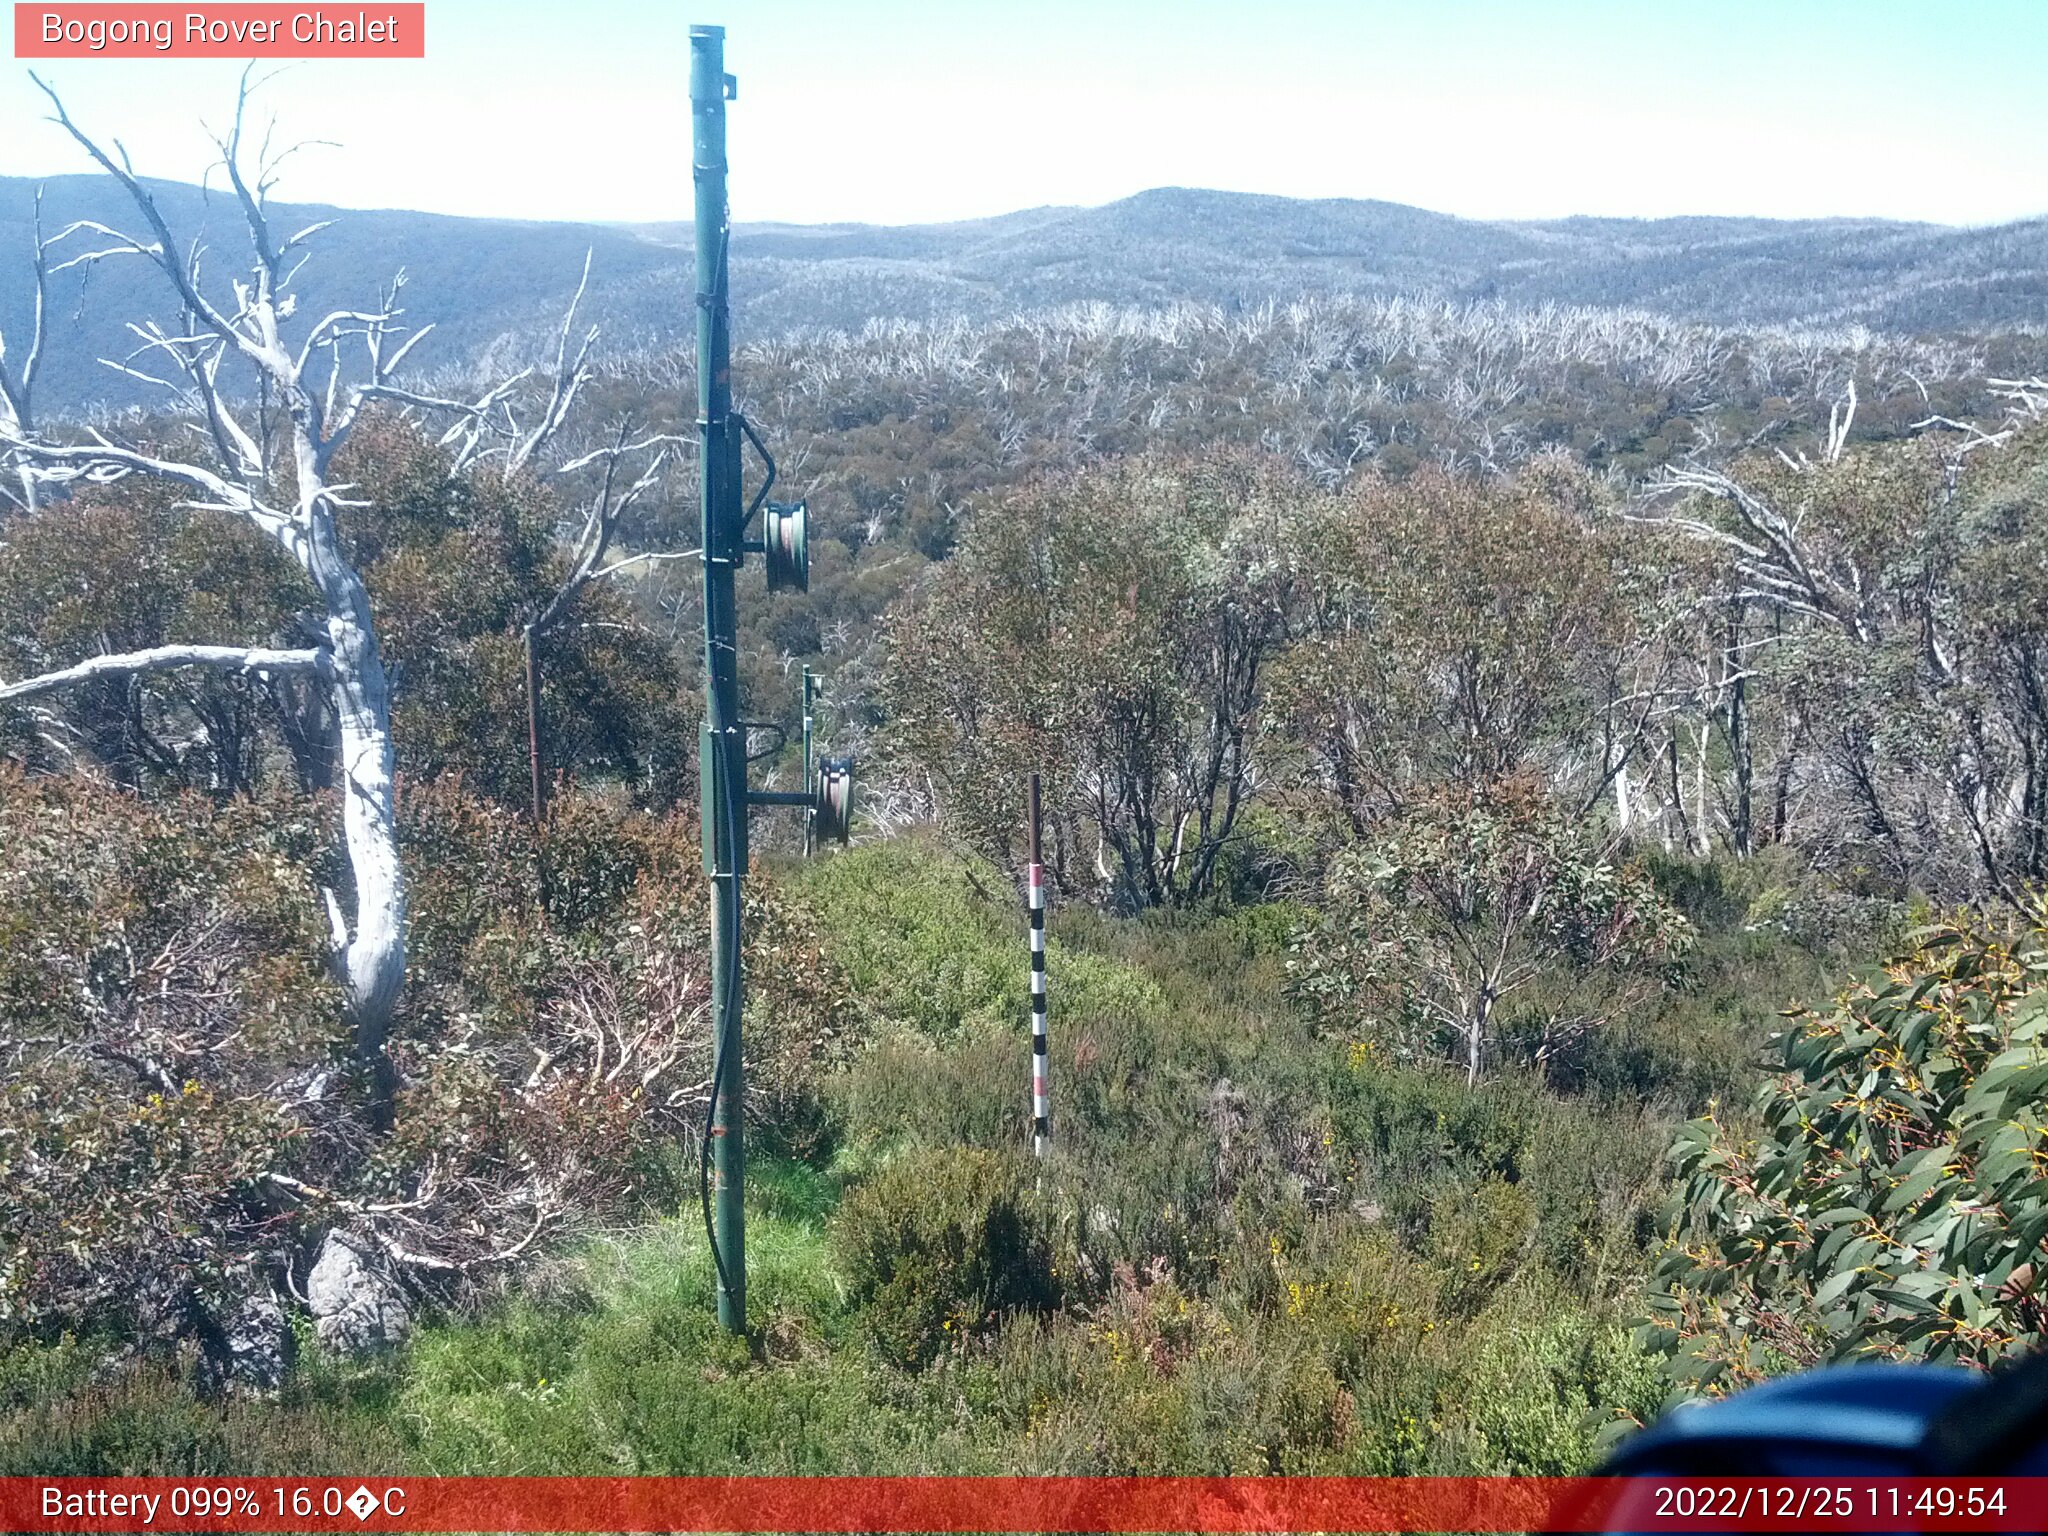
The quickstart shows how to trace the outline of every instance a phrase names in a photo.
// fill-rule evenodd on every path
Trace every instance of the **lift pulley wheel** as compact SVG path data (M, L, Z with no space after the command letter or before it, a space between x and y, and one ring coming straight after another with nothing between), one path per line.
M768 502L763 511L763 539L766 576L769 590L807 592L809 574L807 505L803 500L792 503Z
M843 846L849 841L854 789L854 765L852 757L830 757L820 761L815 796L815 828L817 841L835 840Z

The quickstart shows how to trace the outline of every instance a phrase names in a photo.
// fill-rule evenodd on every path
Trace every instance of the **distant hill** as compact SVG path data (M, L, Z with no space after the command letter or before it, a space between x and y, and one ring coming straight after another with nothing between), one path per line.
M981 220L918 226L742 224L733 237L736 321L744 336L817 329L857 330L872 319L984 319L1081 301L1143 306L1187 301L1233 308L1321 294L1424 294L1453 300L1625 307L1727 325L1862 326L1889 332L1991 331L2048 321L2048 218L1973 230L1876 220L1590 219L1494 224L1379 201L1304 200L1169 187L1094 208L1039 208ZM301 280L303 316L365 301L402 265L413 315L438 327L417 356L426 367L465 372L532 354L558 319L588 250L594 254L590 309L613 351L665 347L686 332L691 311L688 225L573 225L279 205L280 223L338 222L320 236ZM164 311L161 290L132 258L60 279L43 398L47 410L134 401L141 387L94 362L133 349L120 323ZM206 243L211 281L223 285L242 263L237 211L229 199L178 183L150 183L175 231ZM0 327L11 340L26 335L32 181L0 177ZM46 228L86 217L132 229L135 221L111 181L78 175L47 182Z
M590 248L595 282L626 293L676 272L675 254L627 233L565 224L481 221L410 212L352 211L317 205L274 205L273 218L287 231L330 218L337 223L312 239L312 255L297 283L302 325L337 307L363 307L403 267L408 279L403 302L418 322L435 321L436 332L414 356L462 369L534 330L537 319L558 318ZM97 364L96 358L127 356L137 344L123 324L145 316L169 317L165 282L141 259L122 256L58 277L51 306L49 356L39 394L45 409L68 409L87 403L127 403L146 396L147 389ZM247 269L247 236L233 197L178 183L147 183L174 234L207 247L202 267L211 291L221 292ZM14 356L25 342L30 312L31 227L35 181L0 177L0 327ZM52 234L74 220L90 218L133 233L142 227L121 189L106 177L72 176L45 181L44 230Z

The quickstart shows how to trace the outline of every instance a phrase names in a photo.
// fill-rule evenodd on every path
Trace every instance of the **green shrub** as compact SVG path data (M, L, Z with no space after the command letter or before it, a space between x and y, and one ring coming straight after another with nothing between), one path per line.
M837 1168L851 1177L910 1146L1017 1146L1028 1132L1029 1104L1019 1093L1028 1057L1028 1035L1020 1052L1018 1032L1006 1039L992 1032L944 1049L908 1034L886 1035L861 1055L830 1086L831 1103L845 1133Z
M953 1341L987 1333L1007 1312L1051 1309L1060 1299L1048 1221L1029 1184L1028 1172L1013 1159L971 1148L914 1152L892 1162L844 1202L833 1230L834 1253L869 1337L886 1359L916 1367L926 1365Z
M1432 1254L1463 1276L1497 1281L1527 1257L1538 1257L1556 1274L1589 1286L1618 1275L1640 1274L1643 1250L1656 1239L1656 1211L1666 1184L1656 1156L1669 1137L1669 1125L1635 1108L1554 1098L1531 1074L1508 1072L1471 1090L1445 1069L1387 1063L1359 1044L1331 1083L1334 1149L1349 1171L1354 1205L1372 1209L1420 1253Z
M1686 1125L1673 1155L1685 1183L1677 1239L1658 1269L1648 1341L1669 1351L1674 1378L1709 1391L1725 1391L1772 1373L1837 1358L1919 1358L1984 1365L2048 1338L2048 1314L2037 1278L2048 1228L2048 1137L2041 1108L2048 1099L2048 905L2035 903L2015 931L1971 923L1920 933L1912 951L1841 995L1830 1012L1799 1011L1781 1039L1783 1070L1761 1089L1754 1127L1711 1113Z
M816 904L835 962L844 969L851 994L878 1021L887 1021L933 1042L950 1043L984 1026L1015 1022L1026 1004L1028 971L1021 896L1007 915L997 903L1012 887L992 866L950 851L930 837L914 836L865 847L792 869L787 877Z
M1460 1470L1467 1475L1573 1476L1591 1471L1602 1427L1652 1413L1662 1392L1654 1360L1630 1343L1625 1328L1587 1313L1546 1279L1530 1275L1499 1291L1462 1344L1458 1384L1465 1401Z
M0 764L0 1037L10 1048L0 1085L0 1343L27 1332L106 1331L144 1347L188 1329L195 1311L219 1317L278 1272L299 1230L298 1214L275 1199L272 1173L326 1181L318 1118L275 1085L347 1074L339 991L328 974L320 899L297 854L312 835L300 807L271 807L244 800L219 807L192 795L154 805L88 780L25 777Z

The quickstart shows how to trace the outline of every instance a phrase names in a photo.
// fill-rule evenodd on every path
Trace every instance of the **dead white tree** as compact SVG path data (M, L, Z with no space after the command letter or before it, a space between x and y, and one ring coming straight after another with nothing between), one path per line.
M383 382L375 391L378 396L413 411L450 419L437 444L452 451L451 472L459 474L496 457L508 477L529 466L564 426L579 392L595 375L588 358L600 332L597 325L587 327L573 352L570 348L571 333L589 281L593 253L587 250L581 278L563 318L547 393L538 421L521 421L522 388L535 371L531 365L487 387L473 400L430 395Z
M2024 379L1991 378L1986 383L1994 395L2007 401L2014 417L2027 421L2037 420L2048 411L2048 381L2035 376Z
M1689 464L1667 468L1643 489L1644 512L1627 516L1629 521L1658 525L1718 551L1727 561L1735 580L1723 597L1734 602L1750 601L1835 626L1865 645L1874 639L1871 597L1863 573L1849 561L1846 575L1825 557L1797 510L1786 512L1722 470ZM1828 465L1840 461L1856 411L1857 397L1852 380L1845 399L1832 406L1822 459ZM1780 450L1779 457L1796 473L1811 473L1815 466L1802 454L1796 459ZM1728 512L1726 519L1717 522L1702 513L1717 503Z
M389 686L363 581L342 550L335 523L349 487L332 478L333 461L368 402L397 394L392 375L431 327L408 330L397 303L402 273L373 309L333 311L313 323L294 347L283 332L297 305L291 286L319 224L279 237L266 206L278 166L292 151L271 154L267 135L251 156L244 135L252 82L244 73L229 133L214 138L248 235L251 266L220 301L202 283L202 246L181 247L118 139L107 149L73 122L57 92L37 78L61 127L125 190L143 224L140 235L88 220L72 225L58 238L89 236L96 247L71 262L140 258L159 271L181 311L178 325L135 324L138 349L110 366L162 389L200 423L210 451L181 457L153 447L117 443L95 430L86 441L59 442L35 424L9 390L11 410L0 422L0 445L36 484L55 487L154 476L186 490L185 507L242 517L291 556L317 595L316 646L288 651L236 646L184 646L96 658L78 667L0 685L0 699L20 699L94 677L192 666L318 676L334 718L351 893L326 892L338 972L358 1056L372 1077L378 1119L387 1117L392 1084L385 1042L405 973L406 888L396 834ZM38 245L39 271L47 267L47 246Z
M39 185L34 194L32 226L31 320L29 338L18 366L10 368L5 335L0 332L0 430L26 436L34 430L33 394L45 337L51 250L57 239L44 237L42 215L44 189ZM36 481L26 462L17 461L15 468L20 488L0 482L0 496L25 511L32 511L36 503Z

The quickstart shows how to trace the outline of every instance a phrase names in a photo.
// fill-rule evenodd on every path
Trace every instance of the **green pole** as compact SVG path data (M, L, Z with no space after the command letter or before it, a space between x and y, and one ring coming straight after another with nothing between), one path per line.
M741 887L746 863L746 762L744 729L739 722L735 570L741 559L743 534L737 440L731 407L727 282L726 102L735 89L723 66L723 27L699 25L690 28L697 323L697 376L705 642L706 712L700 739L699 770L706 866L713 886L712 975L715 1065L711 1124L713 1239L719 1321L732 1334L746 1331L743 1185L744 1181L742 1016L743 982L740 954Z

